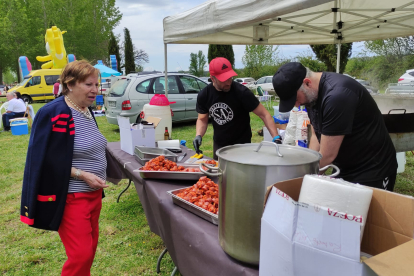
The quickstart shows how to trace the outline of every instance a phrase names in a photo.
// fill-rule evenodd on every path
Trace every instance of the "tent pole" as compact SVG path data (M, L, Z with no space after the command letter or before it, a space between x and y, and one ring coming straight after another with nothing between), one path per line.
M340 57L341 47L341 43L338 43L337 46L337 62L336 69L336 73L339 73L340 71Z
M165 42L164 46L164 50L165 66L165 95L168 99L168 77L167 70L168 72L167 67L167 45Z

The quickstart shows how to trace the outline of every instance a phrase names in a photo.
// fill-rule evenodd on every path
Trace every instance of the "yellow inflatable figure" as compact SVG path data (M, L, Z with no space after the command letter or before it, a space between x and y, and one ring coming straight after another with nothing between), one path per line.
M46 30L45 41L46 45L46 49L48 54L47 56L37 56L36 59L41 62L46 62L40 67L43 69L57 69L64 68L68 61L66 55L66 51L64 45L63 39L63 35L66 31L61 32L61 30L55 26L50 27L52 28Z

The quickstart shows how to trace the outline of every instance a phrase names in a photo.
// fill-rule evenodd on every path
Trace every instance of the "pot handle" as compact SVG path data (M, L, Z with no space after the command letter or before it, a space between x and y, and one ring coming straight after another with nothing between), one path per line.
M258 147L255 151L256 152L258 152L264 144L274 145L276 148L276 152L279 157L283 157L284 156L280 153L278 144L271 142L266 141L262 141Z
M336 172L330 175L327 176L331 177L335 177L339 175L340 171L340 170L336 165L330 164L324 167L319 169L319 171L323 171L331 167L332 169L333 167L336 171Z
M392 111L404 111L403 115L404 114L406 114L406 109L392 109L387 113L390 114L391 114Z
M222 172L220 168L207 164L203 163L200 163L199 166L200 171L207 175L211 177L217 177L222 175ZM209 171L207 171L203 169L203 167L206 167L210 170ZM211 171L216 170L218 171L216 172L209 172L211 169Z

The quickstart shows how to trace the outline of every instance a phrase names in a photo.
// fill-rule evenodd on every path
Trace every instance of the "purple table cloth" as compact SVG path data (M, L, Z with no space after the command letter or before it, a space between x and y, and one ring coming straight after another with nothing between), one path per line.
M178 206L174 205L171 197L166 193L168 191L193 185L196 181L183 181L171 180L173 181L150 179L142 179L135 170L141 167L134 157L121 150L119 142L108 143L107 149L109 153L108 158L116 171L122 171L123 176L133 180L137 192L145 213L151 231L162 238L167 248L172 259L182 275L189 275L208 276L215 275L219 276L238 275L258 275L258 267L254 267L241 263L230 257L223 251L219 244L218 235L218 227L211 223ZM187 151L187 156L183 159L182 163L196 152L182 146L183 151L180 155Z

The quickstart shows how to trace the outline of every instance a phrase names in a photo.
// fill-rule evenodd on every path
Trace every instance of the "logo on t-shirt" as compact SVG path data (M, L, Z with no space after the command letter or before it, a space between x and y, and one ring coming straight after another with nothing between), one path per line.
M227 104L223 103L217 103L213 105L212 105L209 110L210 114L214 119L217 124L222 125L223 125L229 122L233 119L234 115L233 111L232 110Z

